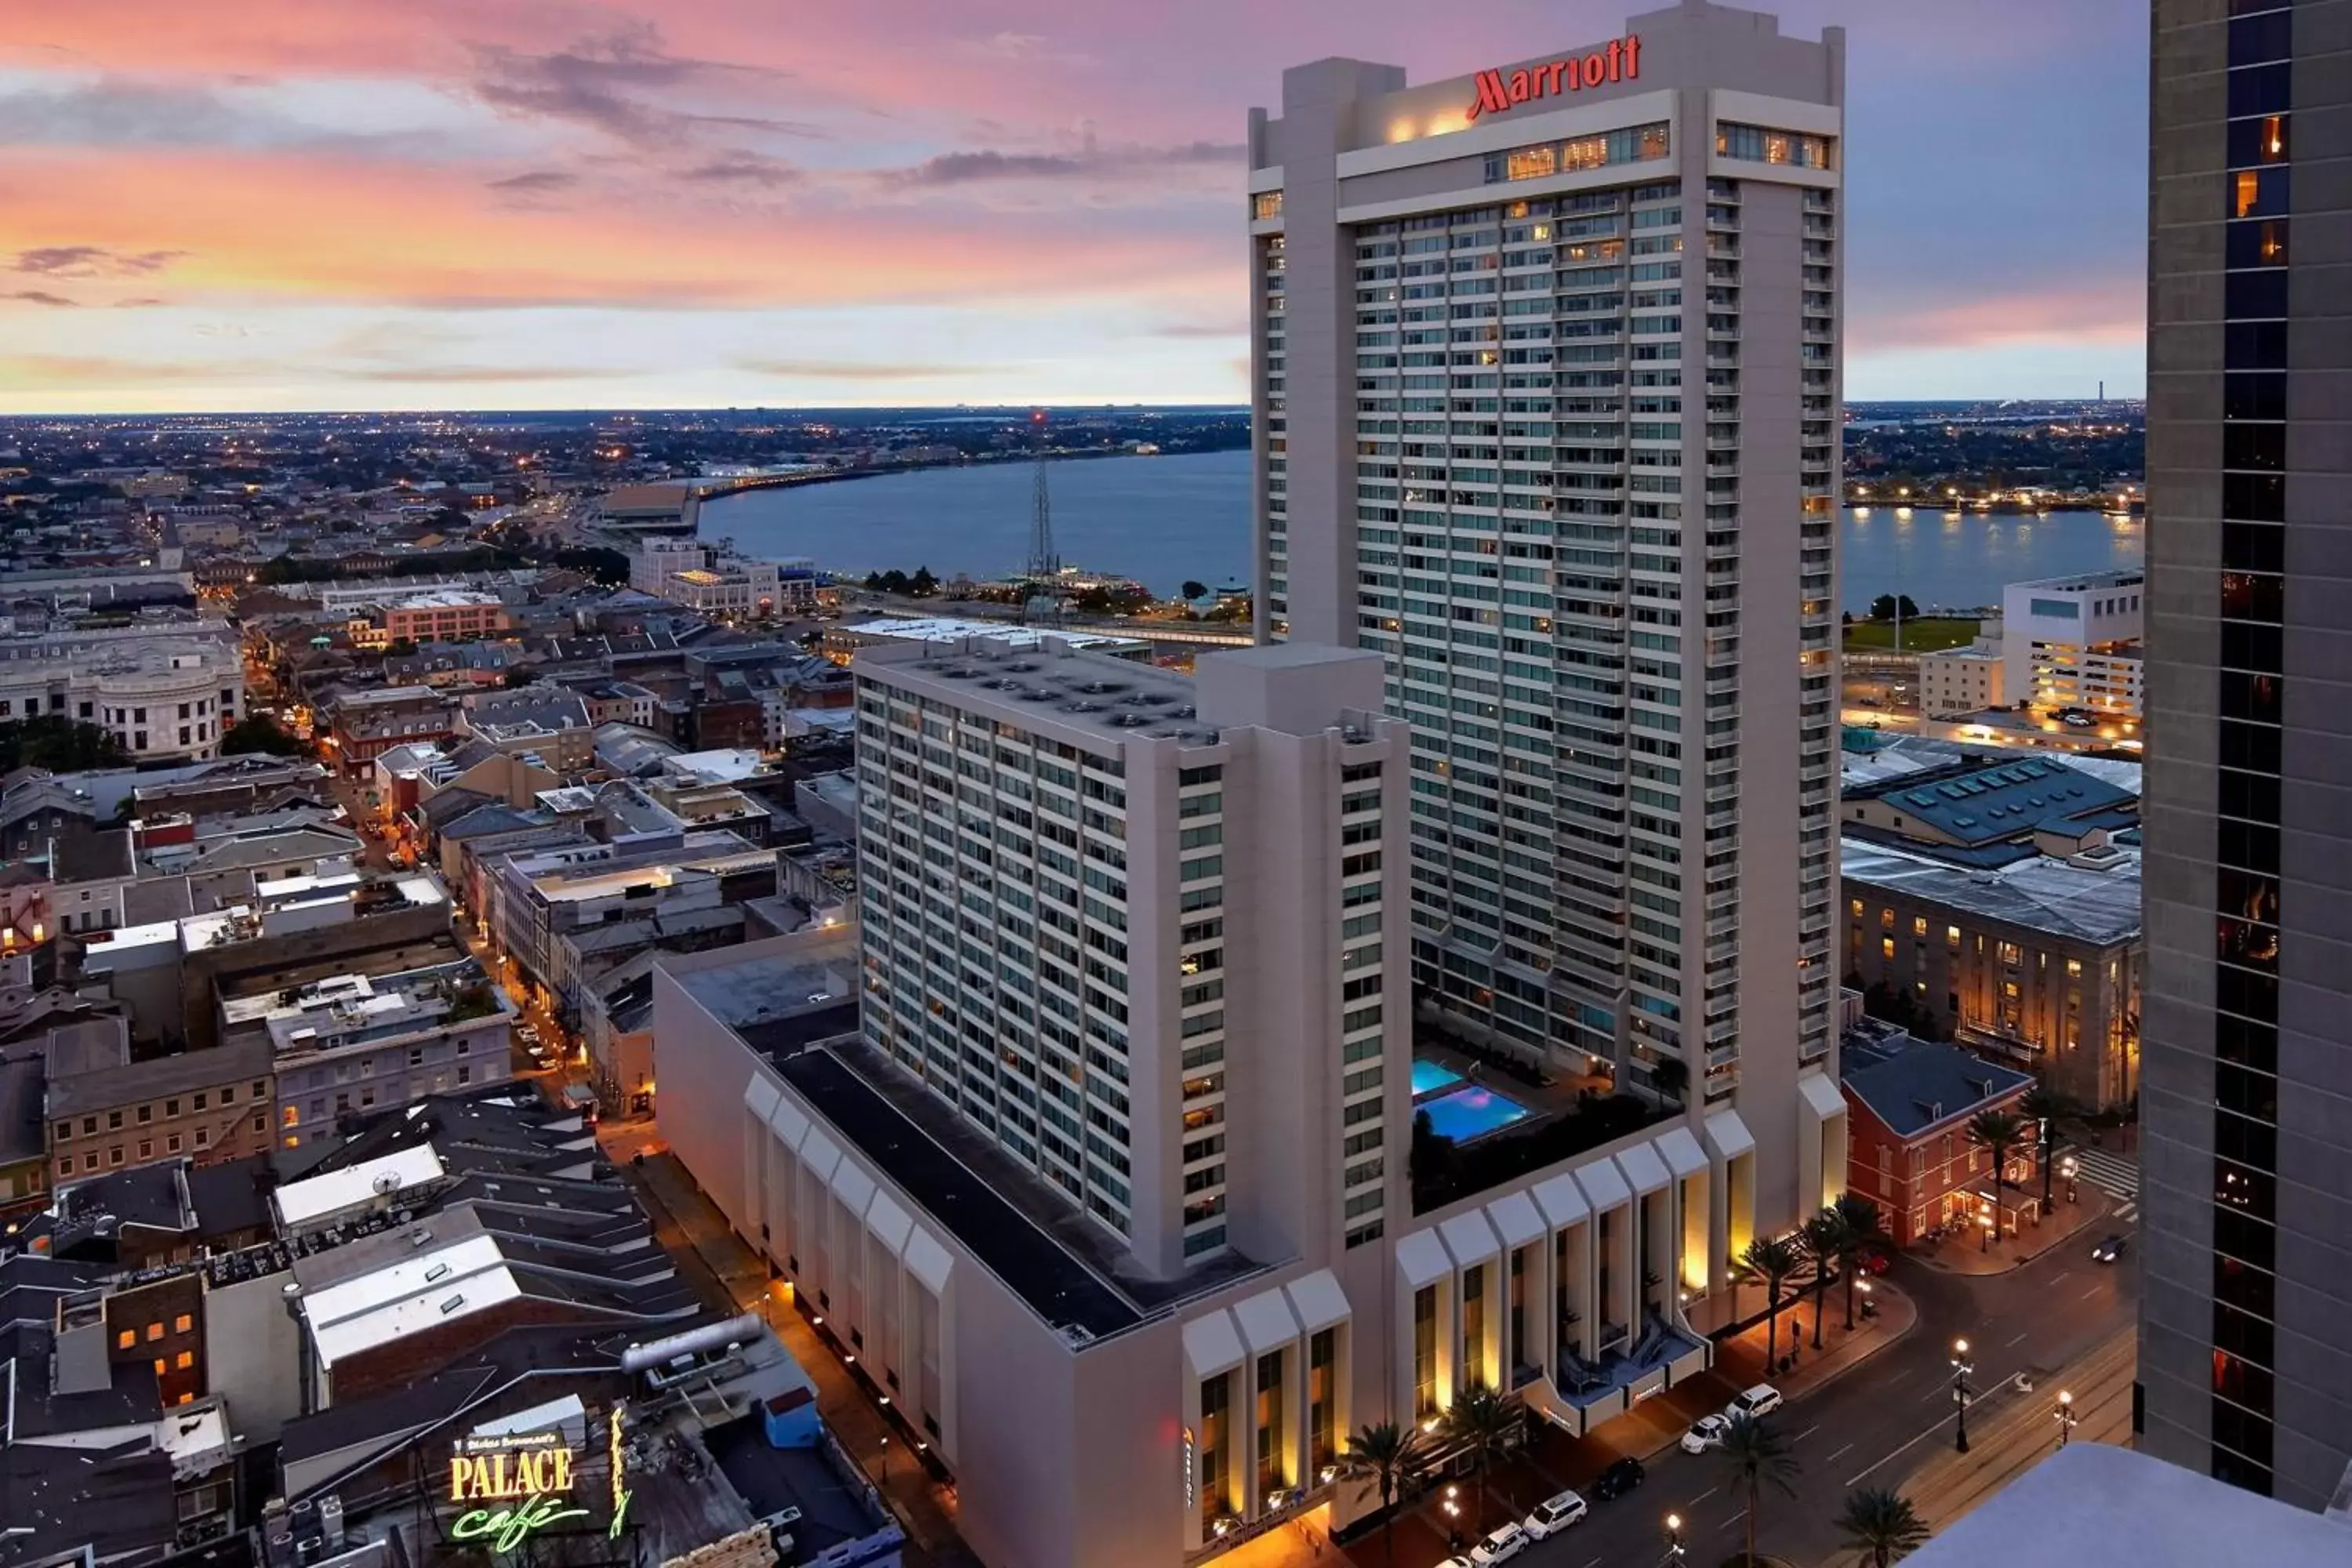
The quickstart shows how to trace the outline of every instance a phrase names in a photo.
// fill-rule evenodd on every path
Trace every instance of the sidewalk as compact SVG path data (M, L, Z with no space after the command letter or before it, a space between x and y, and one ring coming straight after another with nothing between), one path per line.
M912 1458L906 1430L886 1421L867 1393L796 1309L771 1291L766 1264L739 1239L672 1155L664 1151L646 1153L643 1165L620 1164L646 1200L663 1244L676 1255L686 1249L701 1267L709 1293L744 1311L756 1312L769 1323L817 1387L819 1414L842 1447L888 1500L908 1537L908 1563L935 1568L980 1568L956 1531L952 1487L937 1486ZM630 1131L650 1131L650 1124L632 1124Z
M1916 1305L1897 1287L1881 1279L1869 1281L1877 1310L1872 1318L1857 1317L1853 1331L1844 1329L1843 1288L1832 1282L1823 1304L1822 1349L1812 1349L1813 1303L1810 1290L1781 1307L1778 1337L1780 1354L1797 1353L1797 1363L1788 1373L1776 1374L1766 1364L1768 1326L1762 1321L1717 1342L1716 1373L1727 1381L1729 1391L1769 1381L1790 1400L1843 1374L1899 1340L1917 1323Z
M2067 1204L2063 1183L2053 1189L2053 1209L2039 1226L2029 1226L2014 1236L2002 1235L1987 1248L1980 1240L1953 1238L1929 1247L1914 1246L1907 1254L1927 1267L1963 1277L2003 1274L2036 1258L2111 1215L2116 1201L2103 1189L2084 1181L2078 1185L2079 1203Z

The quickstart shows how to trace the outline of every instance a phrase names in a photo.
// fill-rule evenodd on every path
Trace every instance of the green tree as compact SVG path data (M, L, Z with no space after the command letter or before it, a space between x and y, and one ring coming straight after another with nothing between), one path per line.
M1684 1104L1689 1079L1688 1067L1685 1059L1678 1056L1662 1056L1650 1064L1649 1074L1652 1086L1664 1100L1669 1100L1678 1106Z
M45 714L0 724L0 771L11 771L20 767L40 767L58 773L128 764L132 759L120 740L105 728L57 714Z
M2068 1096L2039 1083L2024 1096L2021 1108L2023 1116L2037 1124L2039 1135L2038 1155L2042 1175L2042 1211L2045 1215L2051 1211L2053 1198L2053 1182L2058 1137L2058 1123L2063 1118L2077 1114L2079 1109Z
M1467 1447L1472 1456L1476 1489L1475 1533L1484 1535L1488 1471L1494 1457L1503 1449L1520 1426L1521 1413L1492 1387L1481 1384L1467 1387L1456 1395L1444 1418L1449 1435Z
M1846 1328L1854 1328L1855 1283L1864 1259L1871 1250L1886 1239L1877 1206L1868 1199L1850 1193L1841 1195L1832 1205L1841 1221L1838 1254L1839 1267L1845 1282Z
M302 755L306 749L300 742L281 729L272 719L258 713L248 713L222 732L219 750L223 756L247 753L264 753L287 756Z
M1781 1287L1795 1272L1800 1263L1797 1249L1786 1239L1759 1237L1750 1240L1739 1259L1742 1270L1752 1282L1762 1282L1768 1290L1768 1368L1777 1364L1777 1315L1780 1305Z
M1843 1547L1855 1552L1854 1568L1886 1568L1926 1543L1931 1532L1910 1500L1890 1489L1864 1488L1849 1491L1844 1509L1834 1522L1844 1537Z
M1741 1414L1731 1415L1718 1452L1747 1495L1745 1568L1755 1568L1757 1527L1763 1489L1768 1485L1788 1497L1794 1497L1793 1479L1800 1468L1788 1445L1768 1420Z
M1826 1207L1804 1222L1802 1233L1807 1251L1811 1255L1813 1303L1812 1348L1822 1349L1827 1275L1840 1250L1845 1223L1835 1207Z
M1206 585L1195 580L1187 580L1181 584L1180 596L1187 601L1196 601L1205 596L1208 591Z
M931 596L937 592L938 584L937 580L927 566L920 565L908 584L908 591L912 596L924 597Z
M1896 618L1899 611L1900 617L1906 620L1919 618L1920 612L1915 602L1906 595L1882 594L1874 600L1869 614L1869 618L1875 621L1891 621Z
M1383 1515L1383 1544L1387 1561L1393 1563L1393 1507L1398 1497L1422 1471L1427 1459L1417 1427L1388 1422L1366 1426L1349 1438L1347 1449L1337 1459L1340 1474L1352 1480L1372 1482L1378 1487Z
M1995 1110L1978 1112L1970 1120L1966 1129L1969 1141L1990 1150L1997 1189L2008 1184L2005 1166L2008 1154L2025 1139L2023 1120L2014 1114Z

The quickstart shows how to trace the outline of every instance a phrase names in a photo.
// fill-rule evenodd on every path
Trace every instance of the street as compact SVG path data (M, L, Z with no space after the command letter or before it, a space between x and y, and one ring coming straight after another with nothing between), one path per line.
M1898 1256L1890 1277L1915 1300L1919 1321L1910 1333L1846 1375L1793 1400L1771 1419L1789 1438L1799 1468L1793 1499L1766 1486L1757 1550L1806 1568L1832 1560L1842 1542L1834 1524L1849 1489L1866 1485L1904 1489L1916 1473L1953 1447L1952 1343L1967 1338L1973 1360L1971 1425L1990 1436L1997 1426L2042 1431L2054 1442L2053 1373L2108 1340L2136 1317L2138 1283L2136 1258L2108 1267L2089 1261L2095 1237L2086 1231L2032 1262L2000 1276L1968 1277L1946 1273L1911 1256ZM1628 1568L1659 1563L1666 1556L1663 1521L1669 1511L1682 1514L1689 1564L1709 1568L1742 1550L1745 1500L1727 1463L1714 1454L1690 1456L1672 1448L1651 1462L1645 1484L1627 1498L1596 1505L1585 1521L1519 1556L1528 1568ZM2032 1393L2018 1393L2012 1380L2021 1372L2035 1377ZM1561 1479L1581 1487L1592 1478L1570 1474ZM2029 1421L2015 1414L2021 1405L2037 1412Z

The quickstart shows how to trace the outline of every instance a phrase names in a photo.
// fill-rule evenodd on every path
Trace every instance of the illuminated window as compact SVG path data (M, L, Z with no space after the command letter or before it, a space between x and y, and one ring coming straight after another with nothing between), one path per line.
M282 1109L281 1117L283 1125L289 1128L298 1126L299 1121L299 1107L290 1102Z
M152 1363L155 1375L160 1379L167 1374L168 1363L164 1359L159 1358Z
M1958 949L1961 943L1961 931L1956 924L1947 928L1947 942L1948 947L1955 950Z
M1928 933L1928 920L1924 916L1915 916L1913 921L1913 935L1924 939Z
M181 1351L174 1359L174 1364L178 1369L185 1370L193 1366L194 1355L192 1351Z
M1544 176L1555 173L1559 164L1558 150L1551 143L1512 151L1507 154L1506 162L1507 179L1517 180Z
M164 1331L163 1323L159 1321L147 1325L145 1335L146 1340L151 1342L161 1340Z
M136 1331L126 1328L119 1332L117 1342L119 1350L131 1348L136 1342Z
M2084 971L2080 960L2069 958L2066 962L2066 973L2069 978L2079 978Z
M1891 962L1895 956L1895 940L1891 937L1882 939L1882 955L1885 960Z
M180 1314L174 1318L173 1331L177 1333L186 1333L193 1330L193 1319L191 1314Z
M1253 200L1253 215L1255 219L1265 220L1280 217L1283 210L1283 193L1279 190L1257 194Z

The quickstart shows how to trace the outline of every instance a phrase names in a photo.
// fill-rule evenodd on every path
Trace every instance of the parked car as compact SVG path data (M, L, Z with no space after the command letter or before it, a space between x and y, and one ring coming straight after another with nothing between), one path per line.
M2104 1263L2115 1263L2128 1247L2128 1237L2118 1233L2109 1235L2095 1247L2091 1255L2094 1261Z
M1685 1453L1698 1454L1719 1447L1729 1428L1729 1420L1724 1415L1711 1414L1701 1417L1681 1436L1680 1447Z
M1784 1401L1779 1390L1769 1384L1759 1384L1734 1396L1726 1408L1725 1415L1728 1416L1745 1415L1752 1419L1760 1417L1780 1407Z
M1628 1456L1616 1460L1602 1472L1591 1489L1593 1500L1605 1501L1617 1498L1641 1486L1644 1479L1644 1469L1639 1460Z
M1873 1249L1864 1253L1859 1260L1858 1267L1860 1273L1866 1276L1884 1275L1892 1266L1891 1256L1883 1250Z
M1531 1542L1521 1524L1513 1522L1500 1525L1470 1549L1469 1561L1479 1568L1508 1561L1522 1552Z
M1522 1522L1522 1527L1530 1538L1540 1540L1559 1532L1581 1521L1589 1510L1589 1506L1583 1497L1574 1490L1566 1490L1539 1503Z

